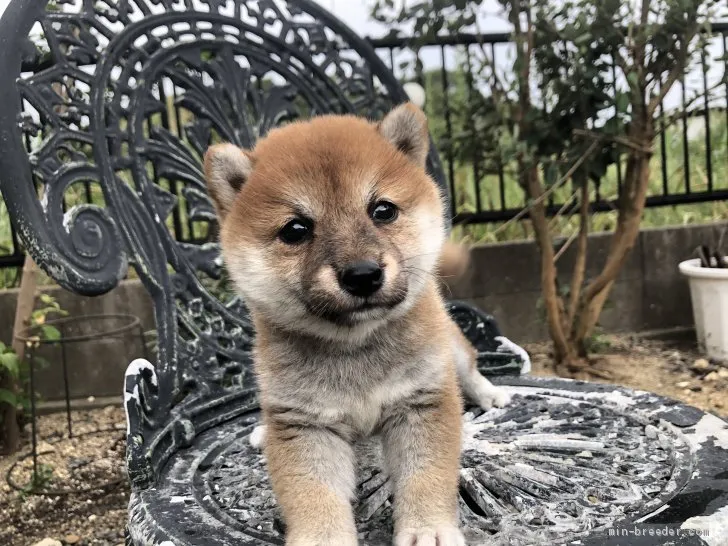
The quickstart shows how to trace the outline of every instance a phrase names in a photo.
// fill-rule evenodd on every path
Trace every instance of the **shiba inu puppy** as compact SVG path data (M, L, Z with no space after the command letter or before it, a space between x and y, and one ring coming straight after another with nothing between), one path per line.
M437 272L462 269L462 255L447 246L442 200L436 184L424 171L429 142L426 118L417 107L405 103L376 124L350 116L325 116L273 130L250 151L227 144L212 146L205 156L206 181L221 223L221 246L229 274L250 310L257 332L254 360L265 427L263 445L273 489L286 521L288 546L348 546L358 544L351 504L356 486L353 444L360 437L379 435L394 494L395 542L396 546L461 546L465 542L456 524L462 405L458 380L465 394L483 407L503 406L509 397L482 377L475 367L475 351L448 315L439 290Z

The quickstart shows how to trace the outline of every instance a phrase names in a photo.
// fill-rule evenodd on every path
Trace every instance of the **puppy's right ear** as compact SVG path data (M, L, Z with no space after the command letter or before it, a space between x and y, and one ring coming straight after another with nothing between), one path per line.
M429 148L428 121L423 111L412 103L404 103L391 111L381 120L377 126L379 133L395 147L412 161L421 167L425 167Z
M221 222L229 212L238 193L248 178L253 168L253 158L251 153L232 144L227 143L211 146L204 155L204 169L208 192L217 210L218 217Z

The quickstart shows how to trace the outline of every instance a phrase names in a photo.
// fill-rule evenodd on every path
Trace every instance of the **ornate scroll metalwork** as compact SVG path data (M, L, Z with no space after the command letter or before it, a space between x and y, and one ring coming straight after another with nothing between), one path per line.
M213 209L206 194L201 165L203 153L212 142L229 141L248 148L275 126L321 113L352 113L375 119L406 98L401 88L370 47L313 2L306 0L58 0L50 7L39 1L15 0L1 21L3 37L15 47L0 61L4 68L3 96L8 98L0 110L1 135L11 148L0 160L2 188L24 244L41 266L68 289L94 294L110 290L123 278L129 261L154 300L158 333L154 386L146 373L128 379L138 386L138 395L127 404L132 425L129 464L138 486L148 485L157 468L185 437L168 431L170 444L161 447L173 410L195 414L212 400L220 406L221 417L235 415L230 399L247 386L253 330L243 304L225 290ZM434 151L429 164L436 175L441 173Z

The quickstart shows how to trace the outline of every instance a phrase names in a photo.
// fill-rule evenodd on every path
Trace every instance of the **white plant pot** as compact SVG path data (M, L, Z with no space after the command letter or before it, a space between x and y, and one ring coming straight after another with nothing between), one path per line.
M692 259L679 263L679 269L682 274L688 277L691 295L696 332L700 348L709 358L728 363L728 269L710 268L700 267L700 259Z

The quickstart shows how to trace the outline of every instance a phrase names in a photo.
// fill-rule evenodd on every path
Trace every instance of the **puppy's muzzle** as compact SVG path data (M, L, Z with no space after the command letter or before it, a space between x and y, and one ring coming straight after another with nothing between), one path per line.
M348 264L338 275L338 281L341 288L353 296L366 298L371 296L381 289L384 283L384 272L381 266L377 262L367 260L365 261L359 261Z

